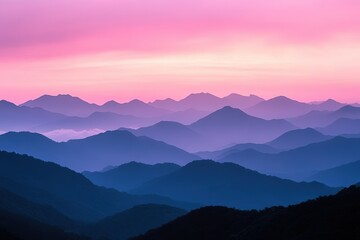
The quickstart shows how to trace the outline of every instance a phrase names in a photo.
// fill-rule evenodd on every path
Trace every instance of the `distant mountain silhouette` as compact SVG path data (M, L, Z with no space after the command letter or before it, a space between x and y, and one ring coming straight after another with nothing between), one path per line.
M120 115L115 113L107 112L95 112L86 117L68 117L58 120L43 124L33 128L33 130L40 132L44 132L56 130L61 129L71 129L76 131L96 129L109 130L115 130L121 127L129 127L129 128L145 126L154 123L154 120L142 118L126 115Z
M313 109L315 109L319 111L335 111L346 105L346 104L341 103L336 101L332 99L329 99L325 101L318 104L314 104L313 107Z
M157 100L149 104L157 107L164 108L170 110L177 111L181 111L189 109L194 109L204 111L214 111L221 108L226 106L230 106L238 108L246 108L254 105L264 100L264 99L254 95L247 96L243 96L238 94L231 94L223 98L218 97L213 95L209 93L193 93L183 99L176 101L172 99Z
M126 129L129 131L138 136L146 136L156 140L162 141L185 150L190 152L194 152L200 149L208 149L214 146L211 140L207 139L189 127L176 122L162 121L154 125L147 127L140 128L136 130Z
M318 130L326 134L331 135L335 135L354 134L360 134L360 119L355 119L341 118L327 126L323 128L318 128Z
M257 209L277 205L285 205L292 204L319 196L335 193L337 190L318 183L297 183L292 181L264 175L232 163L219 163L208 160L201 160L192 162L181 168L171 173L152 180L146 183L133 191L134 193L143 194L156 194L169 197L183 201L188 201L200 203L206 205L219 205L239 208L242 209Z
M153 195L141 196L135 196L125 193L121 193L113 189L108 189L94 185L87 179L83 176L71 170L49 162L45 162L28 156L11 153L0 152L0 187L4 188L28 200L39 204L51 206L72 219L81 220L87 222L97 220L140 204L154 203L175 206L182 208L188 208L194 205L176 202L170 199Z
M90 238L80 236L72 233L66 232L60 228L49 225L38 221L32 218L22 215L17 214L2 210L0 210L0 238L3 240L23 240L27 239L40 240L65 240L90 240Z
M127 191L138 187L146 182L150 180L170 173L180 168L180 166L172 163L163 163L159 164L151 165L135 162L130 162L111 169L107 171L95 172L83 172L82 174L95 184L98 185L107 187L114 188L120 191Z
M307 114L300 116L296 118L289 119L287 120L299 127L310 127L314 128L319 127L324 127L328 125L341 118L358 119L360 119L360 107L356 107L348 105L347 105L335 111L312 111Z
M358 225L358 220L360 217L360 189L354 186L353 187L343 190L334 196L323 197L285 208L281 207L275 207L259 211L243 211L222 207L207 207L195 210L157 229L152 230L142 236L132 239L135 240L185 240L216 240L220 239L225 240L265 240L269 239L286 240L297 240L301 239L312 240L335 240L339 239L356 240L360 238L360 229Z
M264 144L244 143L242 144L237 144L233 146L220 150L214 151L210 151L198 152L195 154L205 159L210 159L217 160L222 158L228 155L236 152L240 152L246 150L254 150L258 152L265 153L277 153L283 151Z
M341 137L335 137L335 138L325 141L308 145L306 146L275 154L269 154L257 152L237 152L233 154L230 154L219 160L222 162L235 162L247 168L255 170L263 173L296 180L303 180L319 171L335 167L355 161L360 159L360 139L354 138L350 139Z
M137 236L144 233L153 228L159 227L166 223L171 221L180 216L186 214L186 211L178 208L162 205L149 204L147 205L140 205L108 217L93 224L87 226L81 231L83 235L87 235L97 239L102 239L104 238L112 240L126 240L130 237Z
M230 144L241 143L259 143L268 141L286 132L295 128L294 126L284 120L265 120L248 115L241 110L229 107L226 107L214 112L207 116L188 126L191 128L191 129L203 136L215 142L220 147L230 146Z
M299 129L290 131L285 133L279 137L270 142L266 143L268 145L275 148L287 150L285 149L292 149L318 142L320 142L331 139L333 137L329 136L326 136L312 128L308 128L304 129Z
M158 118L153 118L152 120L159 122L162 121L171 121L176 122L187 125L192 123L208 115L211 112L205 111L203 111L190 108L191 109L169 113L171 114L164 115Z
M39 125L54 121L60 120L66 118L64 115L56 113L46 111L40 108L20 107L12 103L2 100L0 103L0 130L5 131L17 131L28 130Z
M261 102L252 107L245 110L248 114L258 117L266 119L281 119L299 116L307 113L312 110L311 105L293 100L284 96L280 96Z
M88 138L59 143L53 141L39 134L23 132L17 133L7 133L0 136L0 150L18 152L16 153L27 154L44 160L51 161L78 171L82 171L87 170L92 171L96 171L110 165L117 165L132 161L147 163L151 163L172 162L180 164L185 164L200 157L188 153L183 150L156 140L146 137L137 137L131 133L126 131L109 131Z
M156 117L170 113L169 111L151 106L139 100L135 99L129 102L125 103L119 103L115 101L110 101L100 106L96 104L91 104L77 97L74 97L70 95L59 95L55 96L45 95L36 99L28 101L21 105L34 108L36 107L44 109L48 111L59 113L70 116L86 117L95 112L110 112L117 113L121 115L130 115L140 117Z
M168 114L170 114L172 111L167 110L151 106L137 99L136 99L126 103L119 103L115 101L110 101L101 106L98 110L98 111L105 112L110 112L117 113L121 115L130 115L138 117L157 117L162 116Z
M89 103L77 97L72 96L67 94L59 94L61 95L54 96L48 95L44 95L36 99L25 102L20 106L25 106L35 108L41 108L48 111L53 112L59 113L70 116L80 116L84 117L89 115L94 112L95 112L99 105Z
M225 104L222 106L230 106L236 108L243 109L248 108L257 104L263 101L264 101L264 99L252 94L248 96L245 96L234 93L231 94L223 98L222 99Z
M315 174L308 179L311 180L315 180L326 184L331 186L342 187L346 187L356 183L360 182L360 161L356 161L341 166L321 171Z

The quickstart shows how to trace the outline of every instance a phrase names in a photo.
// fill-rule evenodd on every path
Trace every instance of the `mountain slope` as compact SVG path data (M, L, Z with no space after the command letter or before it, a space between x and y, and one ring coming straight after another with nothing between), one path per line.
M345 187L360 182L360 161L356 161L341 166L321 171L310 177L309 180L313 180L321 182L330 186L340 187L338 186Z
M266 143L266 144L271 146L272 147L280 149L292 149L318 142L320 142L331 139L333 137L323 135L323 134L315 130L310 128L305 128L307 129L299 129L287 132L270 142Z
M211 151L197 152L196 154L204 159L210 159L217 160L223 158L228 155L237 152L248 150L254 150L258 152L265 153L277 153L282 151L265 144L244 143L242 144L237 144L233 146L220 150L215 151Z
M99 219L134 206L139 204L156 203L182 207L187 208L187 204L178 203L167 198L155 196L135 196L128 194L119 192L113 189L108 189L94 185L87 179L83 176L71 170L52 163L39 160L24 155L20 155L12 153L0 152L0 186L30 201L51 206L55 208L67 216L74 219L85 221L90 221Z
M44 223L62 228L67 228L65 229L73 228L78 225L78 223L70 219L64 215L54 208L46 205L37 204L27 200L26 199L3 188L0 188L0 210L19 215L28 217L38 221Z
M40 108L32 108L24 106L16 106L15 104L2 100L4 101L0 101L0 130L5 131L19 131L28 130L33 128L39 125L48 123L54 121L61 120L67 117L64 115L47 111Z
M335 111L345 106L345 104L338 102L333 99L329 99L325 101L318 104L314 104L313 107L313 109L315 109L319 111Z
M212 143L207 139L196 132L187 126L181 124L176 122L162 121L152 126L136 129L138 130L128 130L138 136L146 136L156 140L162 141L185 150L191 152L197 151L201 149L211 148Z
M263 175L232 163L219 163L208 160L201 160L192 162L176 171L167 175L151 180L133 191L134 193L147 194L156 194L169 197L183 201L188 201L201 203L205 205L220 205L244 209L261 208L276 205L286 205L295 203L322 195L335 193L337 189L333 189L321 184L315 183L298 183L274 177Z
M133 240L166 240L164 239L181 240L185 239L192 240L251 240L255 239L262 240L268 239L287 240L297 240L301 239L312 240L323 240L342 239L355 240L360 238L360 229L358 223L360 216L360 189L354 186L353 187L343 190L336 195L321 198L285 208L276 207L259 211L242 211L221 207L207 207L195 210L157 229L150 231L144 235Z
M309 127L315 128L320 127L325 127L328 125L341 118L356 119L360 119L360 107L356 107L348 105L347 105L335 111L312 111L304 115L295 118L287 119L288 121L297 126L302 128Z
M318 130L326 134L331 135L335 135L354 134L360 134L360 119L355 119L341 118L327 126L323 128L318 128Z
M9 133L0 135L0 149L6 151L12 151L23 154L27 154L45 160L52 161L75 170L82 171L86 170L95 171L111 165L117 165L131 161L147 163L158 163L171 161L175 163L184 164L192 160L198 159L200 157L188 153L176 147L145 137L137 137L126 131L110 131L83 139L70 141L62 143L57 143L38 134L26 133Z
M171 221L180 216L186 214L186 211L181 209L163 205L147 204L149 205L140 205L108 217L93 224L88 225L81 231L83 235L87 235L97 239L106 238L112 240L126 240L131 237L146 233L149 230L153 228L159 227L164 224Z
M335 138L325 141L274 154L270 154L255 152L239 152L228 155L218 161L225 162L235 162L247 168L255 170L263 173L296 180L303 180L319 171L335 167L355 161L360 159L360 139L354 138L335 137Z
M121 127L137 127L146 125L152 123L151 120L130 116L126 116L108 112L95 112L86 117L69 117L44 124L38 126L32 129L42 132L57 130L60 129L71 129L77 131L96 129L109 130L115 130Z
M81 236L66 232L61 229L38 221L28 217L17 214L11 213L6 211L0 210L0 238L4 240L20 240L24 239L41 240L65 240L89 240L89 238Z
M256 143L268 141L290 130L295 129L292 125L284 120L265 120L253 117L248 115L241 110L229 107L226 107L214 112L192 124L188 126L201 135L206 137L217 143L219 147L224 147L236 143Z
M107 171L95 172L83 172L82 174L94 183L94 184L107 187L114 188L120 191L127 191L131 189L135 188L150 180L160 176L168 174L180 168L180 166L172 163L166 163L151 165L140 163L134 162L130 162L111 169Z

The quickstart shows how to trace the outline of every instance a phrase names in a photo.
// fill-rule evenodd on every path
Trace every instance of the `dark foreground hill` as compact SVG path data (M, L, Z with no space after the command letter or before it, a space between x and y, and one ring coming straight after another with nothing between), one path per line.
M90 238L83 237L75 234L66 232L59 228L45 224L26 216L20 215L6 211L0 209L0 239L3 240L66 240L90 240Z
M267 239L286 240L328 240L337 239L356 240L360 239L360 187L353 186L344 190L333 196L323 197L297 205L285 208L281 207L275 207L259 211L243 211L222 207L207 207L196 210L167 224L144 235L133 239L136 240L203 240L263 240Z

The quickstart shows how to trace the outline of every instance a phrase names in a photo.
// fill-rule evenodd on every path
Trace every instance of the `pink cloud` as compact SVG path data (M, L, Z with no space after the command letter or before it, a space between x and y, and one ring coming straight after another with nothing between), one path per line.
M353 0L277 0L273 1L251 0L187 0L179 1L157 0L55 0L51 1L43 0L0 0L0 49L2 57L10 58L43 57L89 53L106 51L155 52L181 51L215 47L221 43L237 42L249 36L290 44L307 44L320 41L326 41L332 38L342 35L358 38L360 33L360 2Z

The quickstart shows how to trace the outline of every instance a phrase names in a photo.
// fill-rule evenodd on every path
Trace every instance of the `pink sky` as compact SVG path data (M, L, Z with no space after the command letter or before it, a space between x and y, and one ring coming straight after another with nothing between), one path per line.
M220 96L235 92L246 94L253 93L268 98L278 95L285 95L304 101L332 98L348 102L360 102L360 1L354 0L246 0L72 0L0 0L0 98L19 103L46 93L51 94L68 93L79 96L89 101L100 103L110 99L125 101L136 97L145 100L169 97L180 98L192 92L210 92Z

